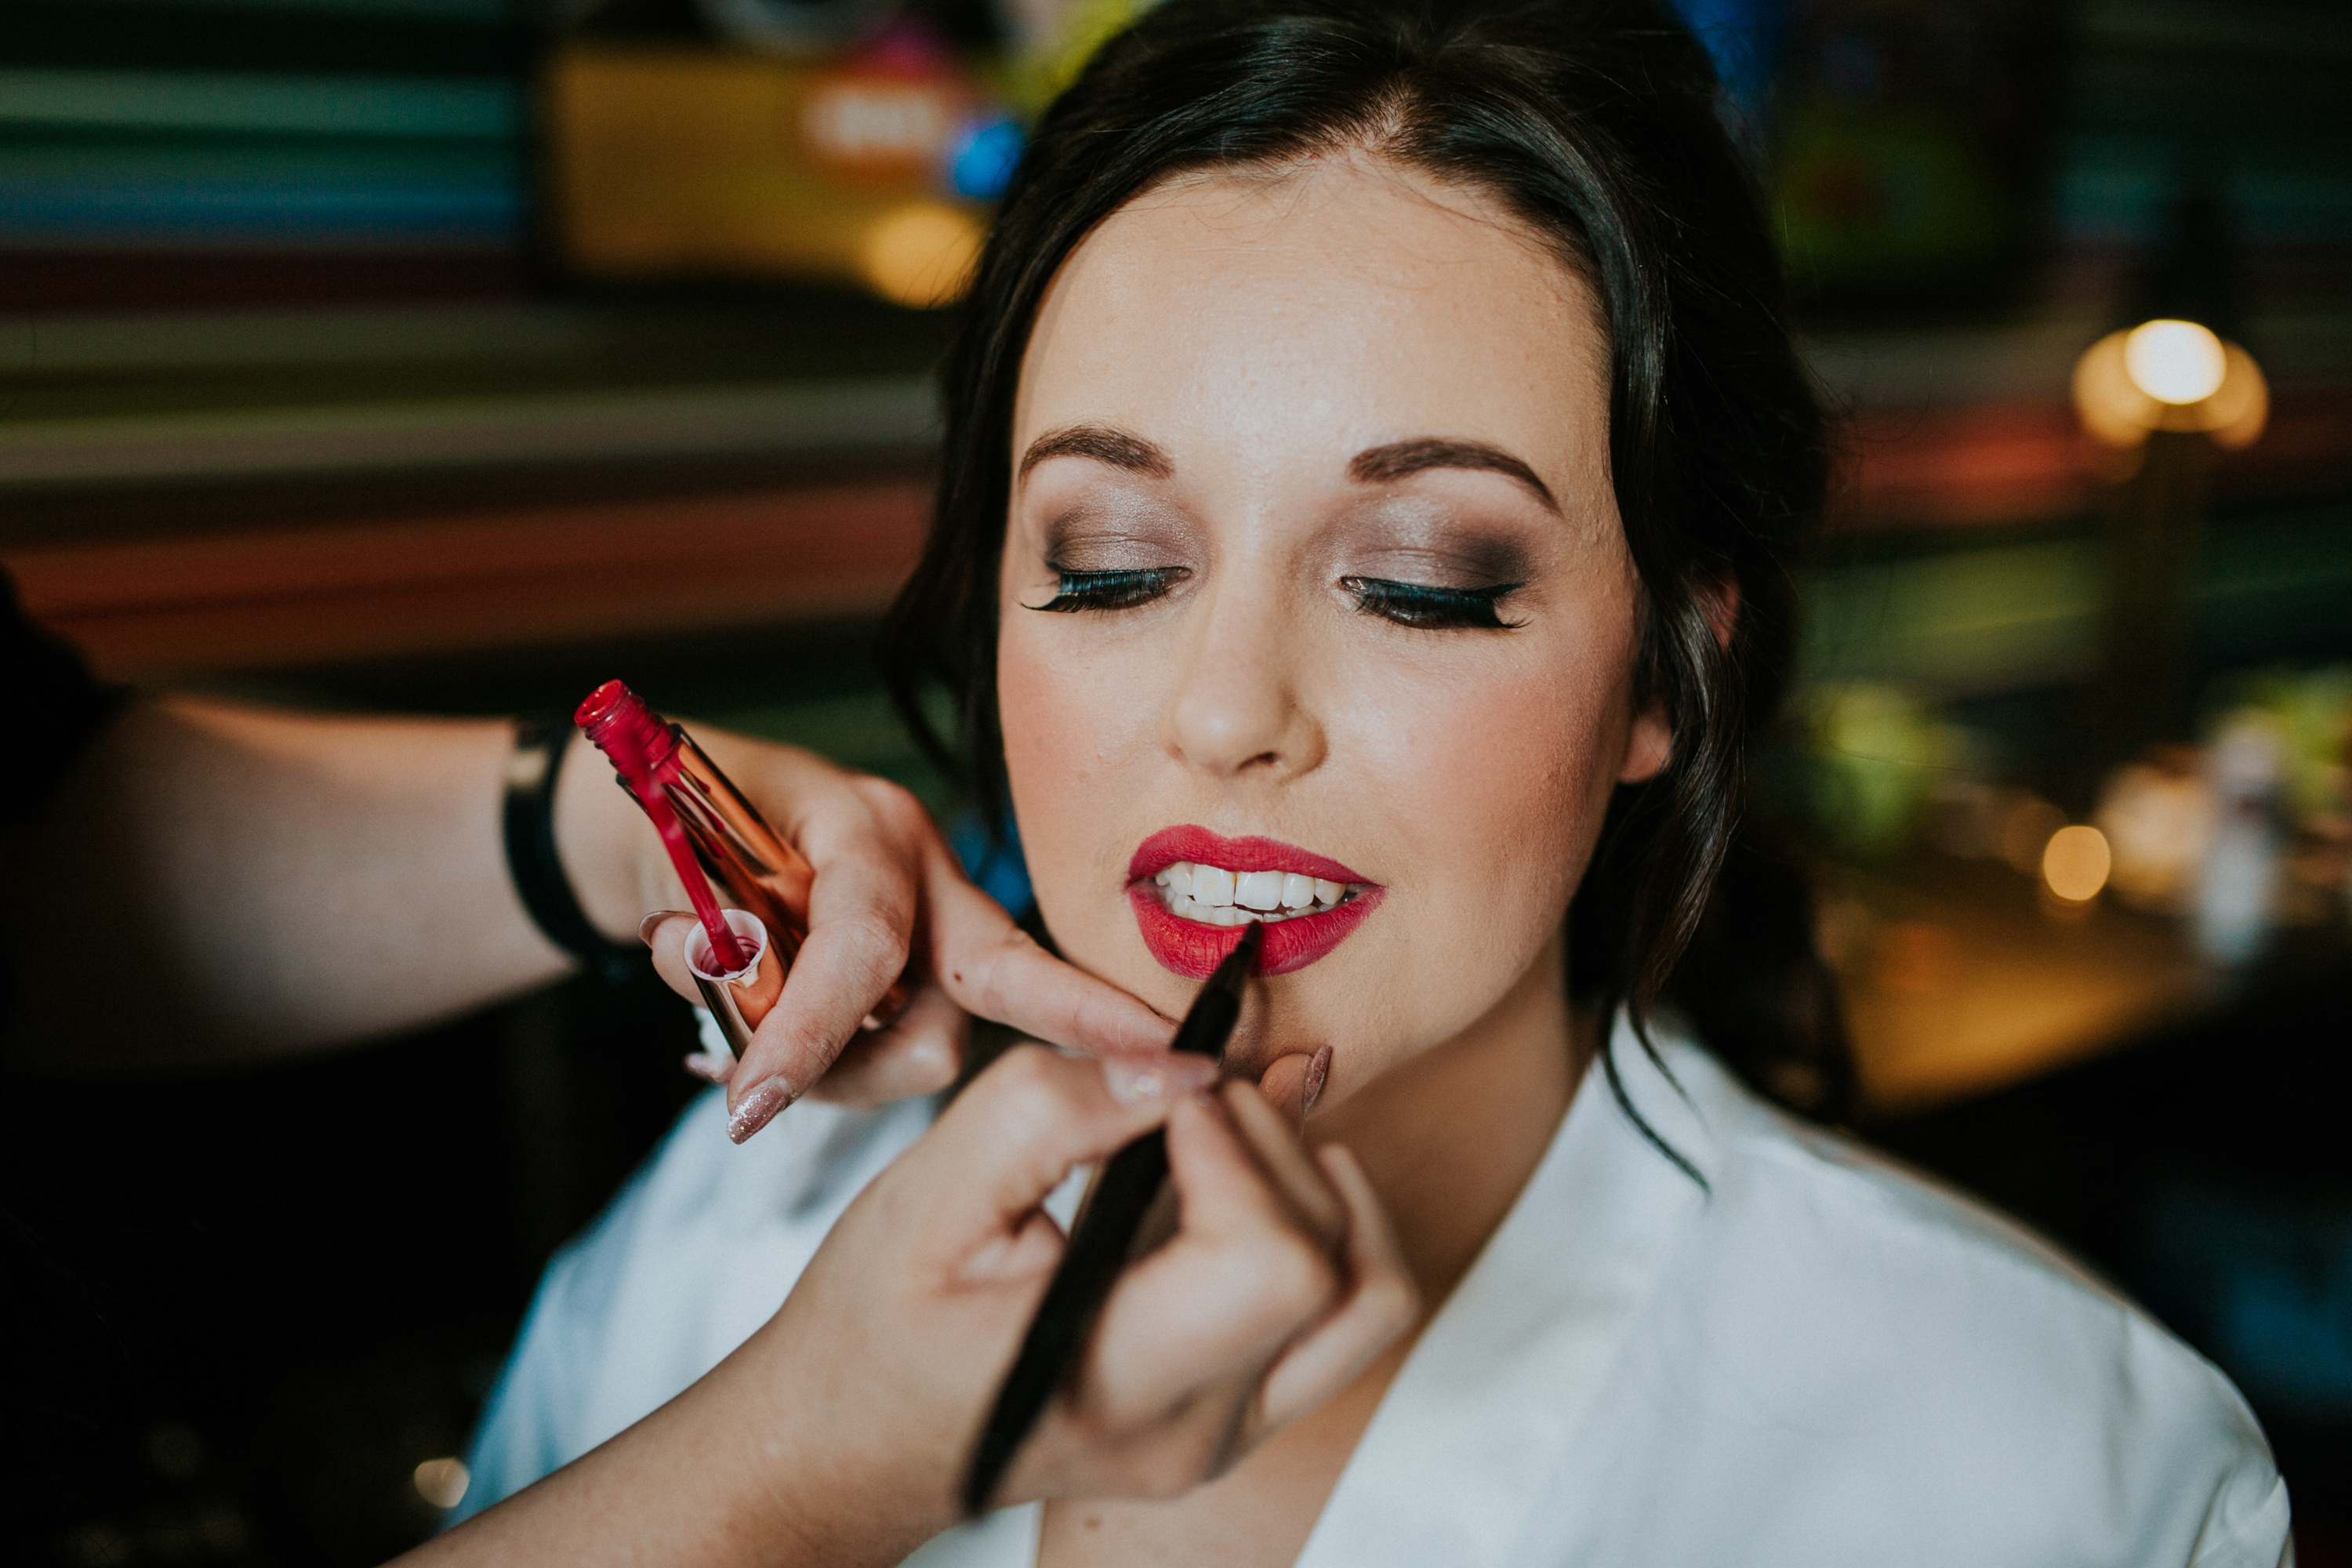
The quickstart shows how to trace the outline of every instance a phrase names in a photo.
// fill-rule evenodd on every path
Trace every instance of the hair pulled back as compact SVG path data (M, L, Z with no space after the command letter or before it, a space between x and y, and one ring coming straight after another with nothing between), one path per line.
M1108 42L1041 119L996 219L943 372L945 433L937 510L924 555L889 615L882 655L900 710L940 761L956 765L992 821L1001 819L1006 791L995 689L997 578L1010 494L1012 418L1021 363L1041 300L1064 260L1097 224L1158 181L1213 167L1278 168L1322 152L1352 147L1497 197L1585 277L1599 296L1611 341L1611 478L1642 593L1637 699L1662 703L1675 739L1670 763L1651 783L1621 788L1570 915L1570 986L1580 1003L1628 1003L1638 1024L1662 1001L1680 1007L1717 1055L1763 1091L1801 1110L1838 1111L1853 1079L1833 991L1813 951L1804 878L1741 832L1747 750L1782 697L1795 643L1796 598L1788 562L1822 508L1826 468L1822 416L1783 319L1781 271L1748 171L1718 121L1716 73L1691 31L1654 0L1167 0ZM917 695L932 679L954 695L960 745L950 750L928 726Z

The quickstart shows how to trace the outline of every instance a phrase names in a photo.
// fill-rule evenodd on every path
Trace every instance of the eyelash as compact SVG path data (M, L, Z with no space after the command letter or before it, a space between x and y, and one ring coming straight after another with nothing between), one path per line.
M1065 569L1049 562L1048 568L1057 573L1057 595L1045 604L1030 607L1045 612L1068 613L1135 607L1160 597L1189 573L1181 567L1085 572Z
M1340 585L1353 596L1358 609L1402 626L1433 629L1513 629L1518 623L1504 621L1496 611L1499 600L1524 584L1512 583L1475 589L1451 588L1351 575L1341 579ZM1139 606L1160 597L1190 573L1180 567L1082 572L1048 564L1058 577L1055 597L1034 609L1055 613L1117 610Z
M1359 609L1402 626L1423 628L1513 629L1521 623L1504 621L1496 611L1499 600L1525 584L1509 583L1472 589L1444 587L1357 576L1342 577L1340 585L1353 595Z

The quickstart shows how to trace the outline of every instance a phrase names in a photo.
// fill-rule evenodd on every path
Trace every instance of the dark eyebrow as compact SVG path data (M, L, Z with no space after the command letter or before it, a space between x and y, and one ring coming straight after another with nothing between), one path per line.
M1138 436L1108 426L1081 425L1046 433L1030 445L1021 460L1018 476L1023 477L1043 461L1060 457L1082 457L1159 479L1173 475L1174 463L1160 447Z
M1522 484L1556 513L1560 509L1548 487L1527 463L1507 452L1486 443L1423 437L1365 449L1349 463L1349 476L1359 483L1391 483L1424 470L1444 468L1475 469L1500 473Z

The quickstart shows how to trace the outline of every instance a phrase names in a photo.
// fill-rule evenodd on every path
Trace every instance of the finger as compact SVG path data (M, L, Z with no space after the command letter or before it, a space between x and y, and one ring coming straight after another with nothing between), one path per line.
M1305 1119L1321 1088L1329 1058L1328 1046L1314 1053L1292 1053L1278 1058L1262 1073L1258 1085L1261 1095L1296 1128L1303 1128Z
M1328 1318L1292 1344L1268 1371L1251 1441L1257 1440L1318 1407L1349 1384L1420 1316L1420 1300L1392 1226L1372 1186L1350 1152L1335 1144L1318 1150L1318 1163L1346 1206L1349 1222L1345 1258L1350 1283L1346 1296Z
M919 992L888 1031L858 1032L814 1087L815 1099L864 1108L946 1089L960 1069L969 1017L934 987ZM641 926L657 972L672 988L699 1005L701 1000L683 952L686 942L698 924L692 914L677 911L655 911ZM687 1058L687 1070L712 1083L728 1084L740 1069L734 1058L698 1052Z
M1167 1131L1170 1162L1181 1203L1177 1237L1131 1268L1112 1294L1089 1363L1089 1379L1113 1420L1142 1419L1174 1404L1217 1377L1264 1365L1296 1335L1323 1318L1339 1301L1342 1279L1338 1263L1301 1227L1286 1198L1275 1188L1220 1101L1180 1104L1171 1113Z
M657 910L648 914L639 927L639 934L649 948L656 973L672 990L699 1005L701 999L684 953L685 942L698 923L695 916L687 911Z
M1297 1131L1254 1087L1234 1081L1224 1085L1221 1092L1238 1134L1310 1235L1328 1251L1337 1252L1346 1234L1347 1211L1319 1166L1297 1139Z
M934 985L919 988L888 1029L861 1032L847 1043L809 1097L823 1101L866 1109L940 1090L950 1086L961 1068L970 1030L970 1016Z
M1098 1054L1162 1051L1173 1036L1174 1025L1127 993L1049 954L1017 927L1001 905L971 883L942 847L940 855L927 858L927 961L939 984L966 1010L1054 1044Z
M915 883L874 840L866 853L837 853L821 868L812 889L809 934L794 957L777 1004L756 1028L730 1086L730 1107L736 1110L752 1090L773 1080L782 1091L782 1104L806 1093L821 1079L905 966L915 918Z
M1171 1162L1181 1197L1183 1226L1175 1240L1130 1268L1114 1289L1081 1374L1008 1476L1008 1497L1026 1492L1159 1497L1176 1495L1211 1478L1238 1457L1258 1419L1265 1373L1295 1338L1332 1313L1340 1296L1340 1273L1305 1236L1238 1131L1227 1102L1219 1098L1177 1106L1168 1124Z
M971 1082L907 1158L908 1169L932 1184L924 1190L935 1194L927 1217L947 1237L968 1237L1001 1228L1026 1215L1077 1165L1098 1161L1164 1119L1171 1104L1183 1104L1214 1064L1161 1053L1157 1058L1105 1063L1061 1057L1040 1047L1016 1047Z

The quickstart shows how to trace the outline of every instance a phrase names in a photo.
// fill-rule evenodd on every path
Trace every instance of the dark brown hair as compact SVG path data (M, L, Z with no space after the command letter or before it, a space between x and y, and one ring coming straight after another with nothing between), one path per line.
M1675 735L1672 761L1650 784L1621 789L1570 913L1570 989L1581 1004L1628 1003L1639 1026L1661 1001L1680 1006L1712 1049L1759 1089L1802 1110L1837 1110L1852 1077L1832 989L1812 950L1803 878L1743 833L1744 759L1785 687L1796 636L1790 556L1821 509L1826 468L1822 412L1785 326L1780 267L1749 173L1717 118L1717 82L1705 50L1672 12L1652 0L1444 4L1396 0L1168 0L1110 41L1041 119L995 223L944 371L945 440L937 512L924 556L889 616L883 658L901 710L942 761L953 757L990 821L1001 818L1005 793L994 678L998 567L1010 496L1012 415L1020 366L1039 302L1064 259L1096 225L1150 185L1188 170L1283 165L1321 151L1351 146L1496 196L1582 272L1599 294L1612 345L1611 458L1616 500L1643 590L1638 699L1662 702ZM944 746L925 721L917 696L933 679L954 694L960 747ZM1727 643L1716 631L1736 595L1737 612Z

